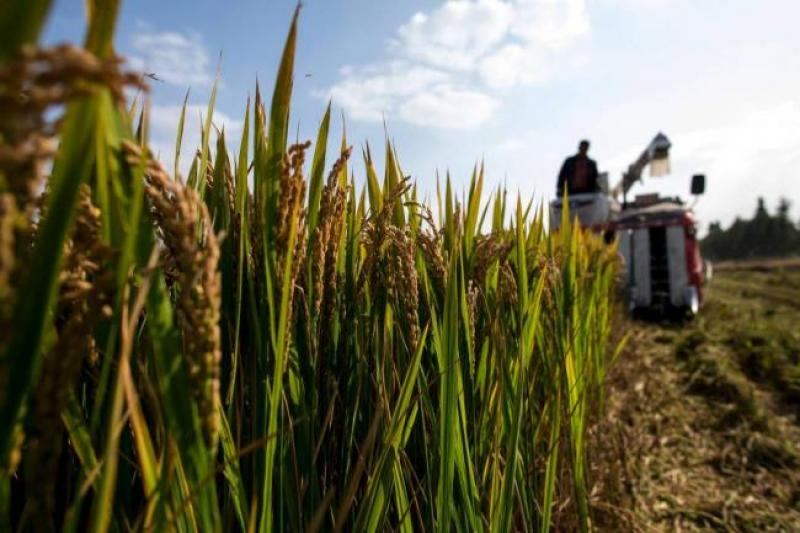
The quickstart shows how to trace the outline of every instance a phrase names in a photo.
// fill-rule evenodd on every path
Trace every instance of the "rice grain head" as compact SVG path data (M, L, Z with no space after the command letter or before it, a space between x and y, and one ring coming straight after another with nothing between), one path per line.
M146 159L145 190L160 239L166 249L162 257L169 263L164 267L172 272L177 293L176 313L183 336L184 354L207 445L212 450L216 449L220 422L217 407L220 400L220 376L221 348L220 329L221 281L218 269L219 255L219 240L215 234L206 205L195 190L171 179L160 163L133 143L127 142L123 145L129 164L136 165Z
M54 511L54 484L61 445L62 425L60 417L85 358L96 357L97 349L92 332L100 320L108 320L112 315L114 271L106 266L115 254L102 240L100 210L91 202L91 189L83 183L80 192L77 216L72 236L65 245L65 259L60 276L60 292L56 310L58 339L46 357L35 392L32 429L29 439L26 467L27 492L36 512L32 518L38 526L49 524Z
M322 191L317 225L314 231L312 257L312 285L314 289L314 296L313 307L315 314L319 315L325 294L329 300L335 292L335 286L330 285L335 282L335 266L343 222L343 215L347 194L347 189L341 186L338 179L342 169L346 166L352 151L351 146L343 151L332 167Z
M390 245L388 250L389 258L388 264L389 268L388 278L396 299L404 316L404 321L406 328L406 339L409 352L414 353L419 335L418 321L418 280L414 257L415 246L407 231L402 230L394 225L387 226L387 232Z

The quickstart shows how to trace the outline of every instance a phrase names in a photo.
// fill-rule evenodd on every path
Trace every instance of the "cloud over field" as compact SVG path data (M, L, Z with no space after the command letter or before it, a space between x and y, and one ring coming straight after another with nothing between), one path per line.
M134 35L132 44L133 54L130 59L130 63L135 69L154 74L159 79L169 84L185 87L193 86L205 86L210 84L212 80L212 75L209 58L205 47L200 37L196 35L186 35L173 31L158 32L146 27Z
M551 80L554 64L562 62L574 44L591 29L585 0L449 0L431 11L415 13L410 19L398 27L393 38L389 40L383 57L367 65L342 67L339 80L330 88L315 94L321 98L331 98L355 119L377 121L384 117L426 127L461 130L475 128L489 121L500 104L503 90L544 84Z

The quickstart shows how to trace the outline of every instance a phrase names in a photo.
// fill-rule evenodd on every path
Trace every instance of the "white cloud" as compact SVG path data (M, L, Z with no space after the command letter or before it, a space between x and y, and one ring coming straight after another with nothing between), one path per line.
M676 0L595 0L593 1L599 4L605 4L614 7L645 8L643 9L660 8L665 7L670 5L676 3Z
M460 89L445 85L436 85L425 91L417 93L403 103L398 110L398 118L417 125L436 128L460 130L473 128L482 124L490 118L499 103L495 99L481 92L467 89Z
M388 57L363 67L346 67L340 70L340 79L329 90L315 92L318 97L331 98L355 119L376 121L385 116L414 124L445 129L470 129L485 123L499 106L499 98L492 93L501 89L544 84L553 79L554 65L568 65L575 63L565 50L591 30L585 0L448 0L430 12L418 12L398 28L396 36L390 43Z
M508 44L482 60L479 66L479 73L483 81L491 87L504 88L520 85L541 85L550 80L552 75L551 68L544 56L532 47L528 47L517 44Z
M349 116L361 120L380 121L385 113L391 115L408 99L429 90L436 84L447 82L450 78L447 74L437 70L422 66L413 65L403 61L394 61L389 63L373 65L358 69L349 66L340 70L342 79L327 92L319 95L332 99L346 110Z
M445 129L469 129L487 121L497 104L496 100L483 92L453 85L452 77L447 73L429 67L414 65L404 61L395 61L390 63L371 65L358 69L348 66L341 69L342 80L328 91L317 96L330 98L344 109L349 116L358 120L379 121L385 117L398 119L415 125Z
M398 40L395 44L404 53L413 58L447 69L469 70L475 68L478 59L489 51L508 35L514 13L513 3L497 0L454 1L449 0L430 14L417 12L408 23L398 29Z
M538 44L553 49L563 48L573 43L577 39L590 31L590 23L585 0L518 0L515 5L514 23L511 28L511 33L526 42Z
M517 0L512 3L513 9L512 21L505 43L491 51L478 62L478 71L484 83L495 88L508 88L518 86L532 86L546 84L554 78L555 64L562 73L565 67L571 67L580 60L565 50L572 46L591 29L585 0Z
M500 53L509 45L524 46L526 50L535 52L537 47L552 49L565 48L590 31L590 24L585 0L448 0L442 6L428 14L421 12L416 13L409 22L398 29L398 37L393 43L394 47L409 57L435 66L453 70L475 70L483 58Z
M202 86L210 84L212 78L209 66L210 62L206 50L199 36L187 36L177 32L151 32L143 29L133 37L132 45L134 53L130 61L133 67L153 74L166 83L182 86L198 85Z

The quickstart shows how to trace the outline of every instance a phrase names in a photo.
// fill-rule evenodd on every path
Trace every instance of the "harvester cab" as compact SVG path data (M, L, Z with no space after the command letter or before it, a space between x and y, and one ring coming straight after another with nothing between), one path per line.
M638 315L676 316L696 314L703 299L702 292L704 265L700 252L695 219L691 208L678 197L662 197L657 193L637 195L631 203L627 197L632 185L641 180L644 169L650 165L650 175L654 177L670 174L669 151L672 143L660 132L623 174L622 180L610 191L606 180L600 179L600 191L596 193L577 194L571 197L554 199L550 205L550 220L552 229L558 229L564 207L564 202L568 200L570 217L579 221L582 226L617 239L624 266L623 278L631 312ZM705 175L697 174L691 180L691 194L696 197L705 191Z

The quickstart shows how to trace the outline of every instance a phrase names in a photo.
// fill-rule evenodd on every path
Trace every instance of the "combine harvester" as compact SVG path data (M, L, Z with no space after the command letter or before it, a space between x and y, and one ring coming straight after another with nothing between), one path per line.
M658 133L637 160L630 165L619 183L609 191L607 172L601 174L599 180L600 192L579 194L569 197L569 213L584 226L603 234L610 241L617 237L625 267L624 280L631 312L635 315L650 315L675 317L696 315L703 298L704 262L700 252L692 206L687 206L679 197L662 197L657 193L637 195L632 203L627 201L627 194L636 181L641 181L644 169L649 165L651 177L664 176L670 172L669 158L670 142L664 134ZM550 207L551 228L557 229L560 224L564 199L552 200ZM692 177L691 194L696 197L705 191L705 175L698 174Z

